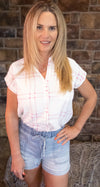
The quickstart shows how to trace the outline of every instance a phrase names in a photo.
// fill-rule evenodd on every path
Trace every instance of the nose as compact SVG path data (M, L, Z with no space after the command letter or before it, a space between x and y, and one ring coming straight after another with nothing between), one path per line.
M42 37L44 38L48 38L49 36L49 31L46 27L44 30L43 28Z

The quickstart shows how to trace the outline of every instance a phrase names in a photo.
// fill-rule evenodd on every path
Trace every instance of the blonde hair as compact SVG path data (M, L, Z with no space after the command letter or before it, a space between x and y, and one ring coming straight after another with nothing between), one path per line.
M64 92L68 90L69 91L71 91L72 87L72 71L67 57L66 50L66 24L63 16L62 13L56 4L50 1L47 2L43 1L38 1L38 2L34 4L28 13L25 20L24 26L23 37L24 55L24 66L23 70L24 70L29 73L30 72L34 70L34 65L35 65L41 61L41 57L38 50L35 39L35 32L37 28L37 24L38 20L39 17L42 12L48 11L54 14L57 22L58 32L58 34L56 42L52 50L52 58L55 66L55 70L57 74L58 80L59 78L60 88L62 92Z

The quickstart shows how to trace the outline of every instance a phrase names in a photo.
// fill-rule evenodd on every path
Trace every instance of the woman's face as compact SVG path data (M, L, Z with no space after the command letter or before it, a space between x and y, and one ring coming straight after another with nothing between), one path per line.
M58 32L57 29L57 22L55 17L54 14L50 13L52 12L47 11L47 12L40 13L42 14L40 15L38 20L36 33L35 37L38 49L41 55L44 55L49 56L51 51L55 44L57 37Z

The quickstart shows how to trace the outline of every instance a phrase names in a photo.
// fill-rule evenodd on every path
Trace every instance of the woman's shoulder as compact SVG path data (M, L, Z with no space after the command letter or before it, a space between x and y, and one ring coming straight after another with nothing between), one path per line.
M76 72L82 70L82 66L81 68L80 64L77 63L76 60L72 59L73 58L68 57L68 60L71 67L72 68L72 72Z
M68 57L68 60L71 66L75 66L77 63L75 60L70 57Z
M24 59L22 59L24 58L20 59L14 62L10 65L10 70L11 68L14 74L15 74L19 72L20 72L23 67L24 63Z
M24 62L24 58L20 59L16 61L15 61L10 65L16 68L21 68L19 67L23 66Z
M72 76L73 80L74 88L78 88L84 81L86 79L86 75L87 75L86 71L84 70L83 69L74 59L68 58L70 65L72 69Z

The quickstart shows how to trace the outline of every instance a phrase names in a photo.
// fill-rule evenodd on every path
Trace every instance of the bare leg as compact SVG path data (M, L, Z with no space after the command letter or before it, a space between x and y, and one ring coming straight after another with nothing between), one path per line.
M46 187L68 187L68 173L64 175L60 176L57 176L50 174L43 170L44 178Z
M42 177L42 171L41 164L39 167L31 170L25 170L25 175L26 173L25 178L25 180L28 185L28 187L40 187L40 185Z

